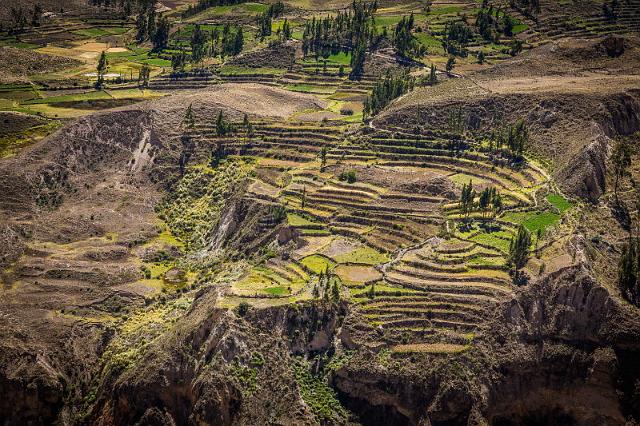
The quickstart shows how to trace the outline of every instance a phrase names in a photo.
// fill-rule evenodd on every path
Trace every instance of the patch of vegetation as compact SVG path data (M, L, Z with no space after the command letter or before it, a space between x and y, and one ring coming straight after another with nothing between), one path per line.
M309 367L308 362L301 358L295 358L292 367L296 381L299 387L301 396L305 402L311 409L318 423L323 424L341 424L346 420L348 413L340 403L334 391L327 385L324 377L312 375L309 371Z
M333 257L334 260L339 263L358 263L375 265L387 262L389 259L388 255L380 252L368 246L363 245L348 253L338 255Z
M509 250L509 240L504 239L499 237L493 233L482 232L470 238L470 240L474 242L488 246L496 249L506 254Z
M550 204L558 210L560 214L561 214L568 210L572 207L571 203L559 194L550 194L545 198Z
M150 345L160 336L171 327L176 319L181 316L191 305L193 299L184 296L173 301L168 302L162 301L152 307L140 310L126 319L119 327L119 331L109 344L102 357L104 366L103 377L107 376L110 371L122 371L133 367L141 360Z
M327 257L317 254L313 254L302 259L301 262L302 264L314 273L317 274L323 273L328 270L332 269L336 264L335 262Z
M285 73L285 69L266 67L255 68L238 66L234 65L226 65L220 68L219 73L221 76L230 75L265 75L263 76L281 75Z
M0 158L11 156L16 154L23 148L49 135L59 128L61 124L59 121L51 121L51 122L24 130L18 133L12 133L2 137L0 137Z
M185 243L187 250L203 248L207 243L211 231L218 223L220 211L237 184L248 175L251 167L246 163L240 160L228 160L221 163L215 169L205 165L188 167L184 175L175 186L158 208L158 212L161 218L166 221L173 234L179 238Z
M542 212L506 212L502 219L518 225L524 225L527 230L532 233L536 233L539 231L544 232L547 228L556 224L560 218L560 214L546 211Z
M230 369L231 375L233 377L240 383L242 390L243 394L250 395L254 392L257 386L257 376L258 372L256 368L239 364L235 359Z

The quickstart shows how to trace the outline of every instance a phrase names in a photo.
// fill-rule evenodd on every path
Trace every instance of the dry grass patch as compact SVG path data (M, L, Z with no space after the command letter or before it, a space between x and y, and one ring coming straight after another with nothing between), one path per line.
M419 353L442 354L455 354L463 352L469 349L471 345L465 345L445 343L417 343L415 344L409 344L397 345L391 348L392 353Z
M374 268L370 266L356 265L338 265L334 271L346 286L359 285L364 284L364 283L382 279L382 274Z

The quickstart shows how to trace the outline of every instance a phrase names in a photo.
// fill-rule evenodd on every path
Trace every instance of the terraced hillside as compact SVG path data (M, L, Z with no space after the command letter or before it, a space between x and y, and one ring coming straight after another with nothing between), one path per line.
M459 135L444 131L418 135L397 129L357 132L340 122L319 123L266 121L253 123L253 132L249 137L242 130L219 138L213 126L197 126L188 136L225 154L259 158L258 167L245 196L247 200L271 206L281 217L268 216L259 223L266 230L284 220L291 227L294 241L303 241L302 246L285 257L281 253L253 265L232 288L230 296L235 305L244 299L256 304L276 299L297 300L314 298L319 274L334 276L343 286L344 297L349 297L369 324L384 331L383 341L396 352L449 353L467 350L497 304L512 297L514 288L506 266L510 243L520 223L542 216L550 219L538 227L541 231L559 221L562 215L553 212L554 207L537 199L539 192L550 191L547 175L532 163L517 170L506 164L497 165L475 140L458 140ZM471 213L476 225L466 226L469 215L460 213L459 193L461 184L474 183L478 193L486 188L495 188L504 201L499 211ZM550 244L561 235L557 234L544 242Z
M102 2L70 3L66 12L14 1L30 9L26 22L15 9L0 31L0 323L0 423L39 425L407 425L636 424L640 419L640 294L639 231L640 40L637 35L639 0L488 0L461 0L352 2L347 0Z

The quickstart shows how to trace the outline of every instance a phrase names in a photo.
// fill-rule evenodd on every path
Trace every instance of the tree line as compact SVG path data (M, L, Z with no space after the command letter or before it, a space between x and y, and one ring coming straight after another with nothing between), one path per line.
M354 0L349 10L339 11L336 16L328 16L324 18L318 18L314 17L306 22L303 33L302 46L303 53L305 57L310 54L320 57L328 58L331 54L337 54L341 52L347 53L351 52L351 70L350 78L355 79L363 74L366 51L379 39L375 27L374 15L377 10L377 0L369 3Z
M473 187L472 180L468 184L463 184L459 203L460 210L463 216L468 217L470 213L477 209L482 212L483 216L490 211L497 215L502 210L503 204L501 196L495 187L488 187L480 192L479 196ZM476 204L476 198L479 198Z
M500 8L494 9L493 4L479 9L476 16L476 20L475 24L480 35L486 40L490 42L498 42L500 38L500 34L503 34L508 37L512 37L514 28L517 21Z
M198 0L198 3L195 5L191 5L182 13L182 17L185 18L190 17L199 13L207 9L212 7L221 6L234 5L246 2L248 0Z
M415 85L415 78L407 72L392 74L389 70L382 78L378 79L373 87L371 94L364 100L363 117L365 120L369 117L375 115L387 106L393 100L412 90Z
M19 6L10 8L11 23L8 31L11 34L16 34L24 32L25 28L28 26L32 28L40 26L43 13L43 7L38 3L36 3L31 10Z
M263 13L258 16L257 21L258 30L257 33L258 37L262 40L272 34L272 20L281 16L284 12L285 7L283 1L278 1L277 3L271 4L267 10ZM289 31L290 33L290 26Z

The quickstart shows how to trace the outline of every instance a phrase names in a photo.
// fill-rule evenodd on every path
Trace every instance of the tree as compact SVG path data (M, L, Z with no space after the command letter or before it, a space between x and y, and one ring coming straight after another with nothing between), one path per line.
M320 158L321 162L320 171L322 172L324 169L326 165L326 158L328 150L329 149L325 146L323 146L320 153Z
M20 7L11 7L11 17L13 25L13 29L12 32L17 33L23 32L25 27L27 24L27 18L24 10Z
M229 127L224 118L224 116L222 110L220 110L216 121L216 134L219 136L223 136L228 133Z
M244 45L244 37L242 27L239 27L236 33L233 46L232 55L237 55L242 52Z
M31 25L34 27L36 27L40 26L40 21L43 13L43 9L41 5L38 3L34 5L34 9L33 9Z
M464 184L461 192L460 201L460 208L463 215L468 216L472 209L476 193L473 187L471 179L468 185Z
M244 301L241 301L237 308L237 313L240 317L244 317L248 312L250 310L251 306L248 302Z
M183 122L184 126L188 128L194 128L195 126L195 117L192 108L192 104L189 104L188 108L187 108Z
M393 74L388 72L376 82L371 93L366 99L363 112L363 117L376 114L384 108L393 100L414 89L415 82L414 77L407 73Z
M333 285L331 291L331 298L334 303L339 303L340 301L340 291L337 280L334 280Z
M360 78L364 71L364 64L366 56L366 45L364 42L360 42L356 47L352 54L350 65L352 69L349 78L352 80L356 80Z
M403 17L397 25L396 25L394 33L394 46L401 55L407 55L410 53L417 53L417 43L412 33L414 26L414 18L413 13L408 17Z
M528 260L530 251L531 241L531 236L529 231L522 225L519 226L516 237L511 239L509 250L508 263L514 267L514 280L518 280L519 276L519 270L525 265Z
M292 31L291 33L291 28L290 24L286 18L285 18L281 32L281 37L283 41L289 40L291 37Z
M153 3L147 8L147 29L146 38L151 39L155 36L156 30L156 21L155 2L151 2Z
M243 120L243 125L246 131L247 138L252 138L254 134L253 127L249 120L248 116L245 112Z
M522 51L523 47L523 42L520 40L513 40L511 44L510 52L509 52L511 56L515 56L519 54Z
M105 51L102 51L96 68L97 72L97 80L95 86L97 89L101 89L104 85L104 76L108 67L108 62Z
M139 79L138 84L142 87L148 87L150 76L151 69L149 65L148 64L144 64L141 69L139 75Z
M450 74L454 67L456 60L454 56L449 56L449 57L446 64L446 70L447 74Z
M200 62L205 56L205 52L206 36L199 25L195 25L190 41L192 54L191 56L194 63Z
M147 39L148 33L148 22L146 14L144 8L141 8L138 13L136 20L136 40L139 44L143 42Z
M184 72L185 67L187 59L187 56L183 49L179 53L175 54L172 55L171 59L172 69L174 73L177 72Z
M269 12L269 9L262 14L258 16L258 34L257 32L259 38L264 39L264 37L270 36L272 33L272 16Z
M500 145L506 145L511 152L512 155L518 159L521 159L525 148L528 143L529 137L528 128L522 119L520 119L508 127L507 131L501 137Z
M638 239L630 236L628 242L623 246L621 255L618 266L618 285L623 296L628 300L635 304L640 303L640 285L638 280L639 266L639 256L640 252Z
M437 82L437 77L435 64L432 63L430 68L429 79L428 81L430 86L432 86L436 84Z
M484 217L485 212L488 210L490 205L493 198L493 191L495 191L496 190L492 187L493 188L485 188L481 193L479 197L478 205L479 207L482 211Z
M497 190L493 198L492 203L493 209L495 213L496 214L500 212L502 210L503 204L501 195L497 193Z
M485 55L483 51L481 50L480 50L477 55L478 63L480 64L484 64L485 60Z
M626 140L620 139L615 144L611 158L614 174L614 193L617 204L618 202L619 204L618 191L620 180L622 178L627 174L627 170L631 163L631 150L629 145Z
M158 19L155 33L152 38L153 48L154 51L160 51L166 48L168 44L170 31L170 25L167 17L163 17Z

